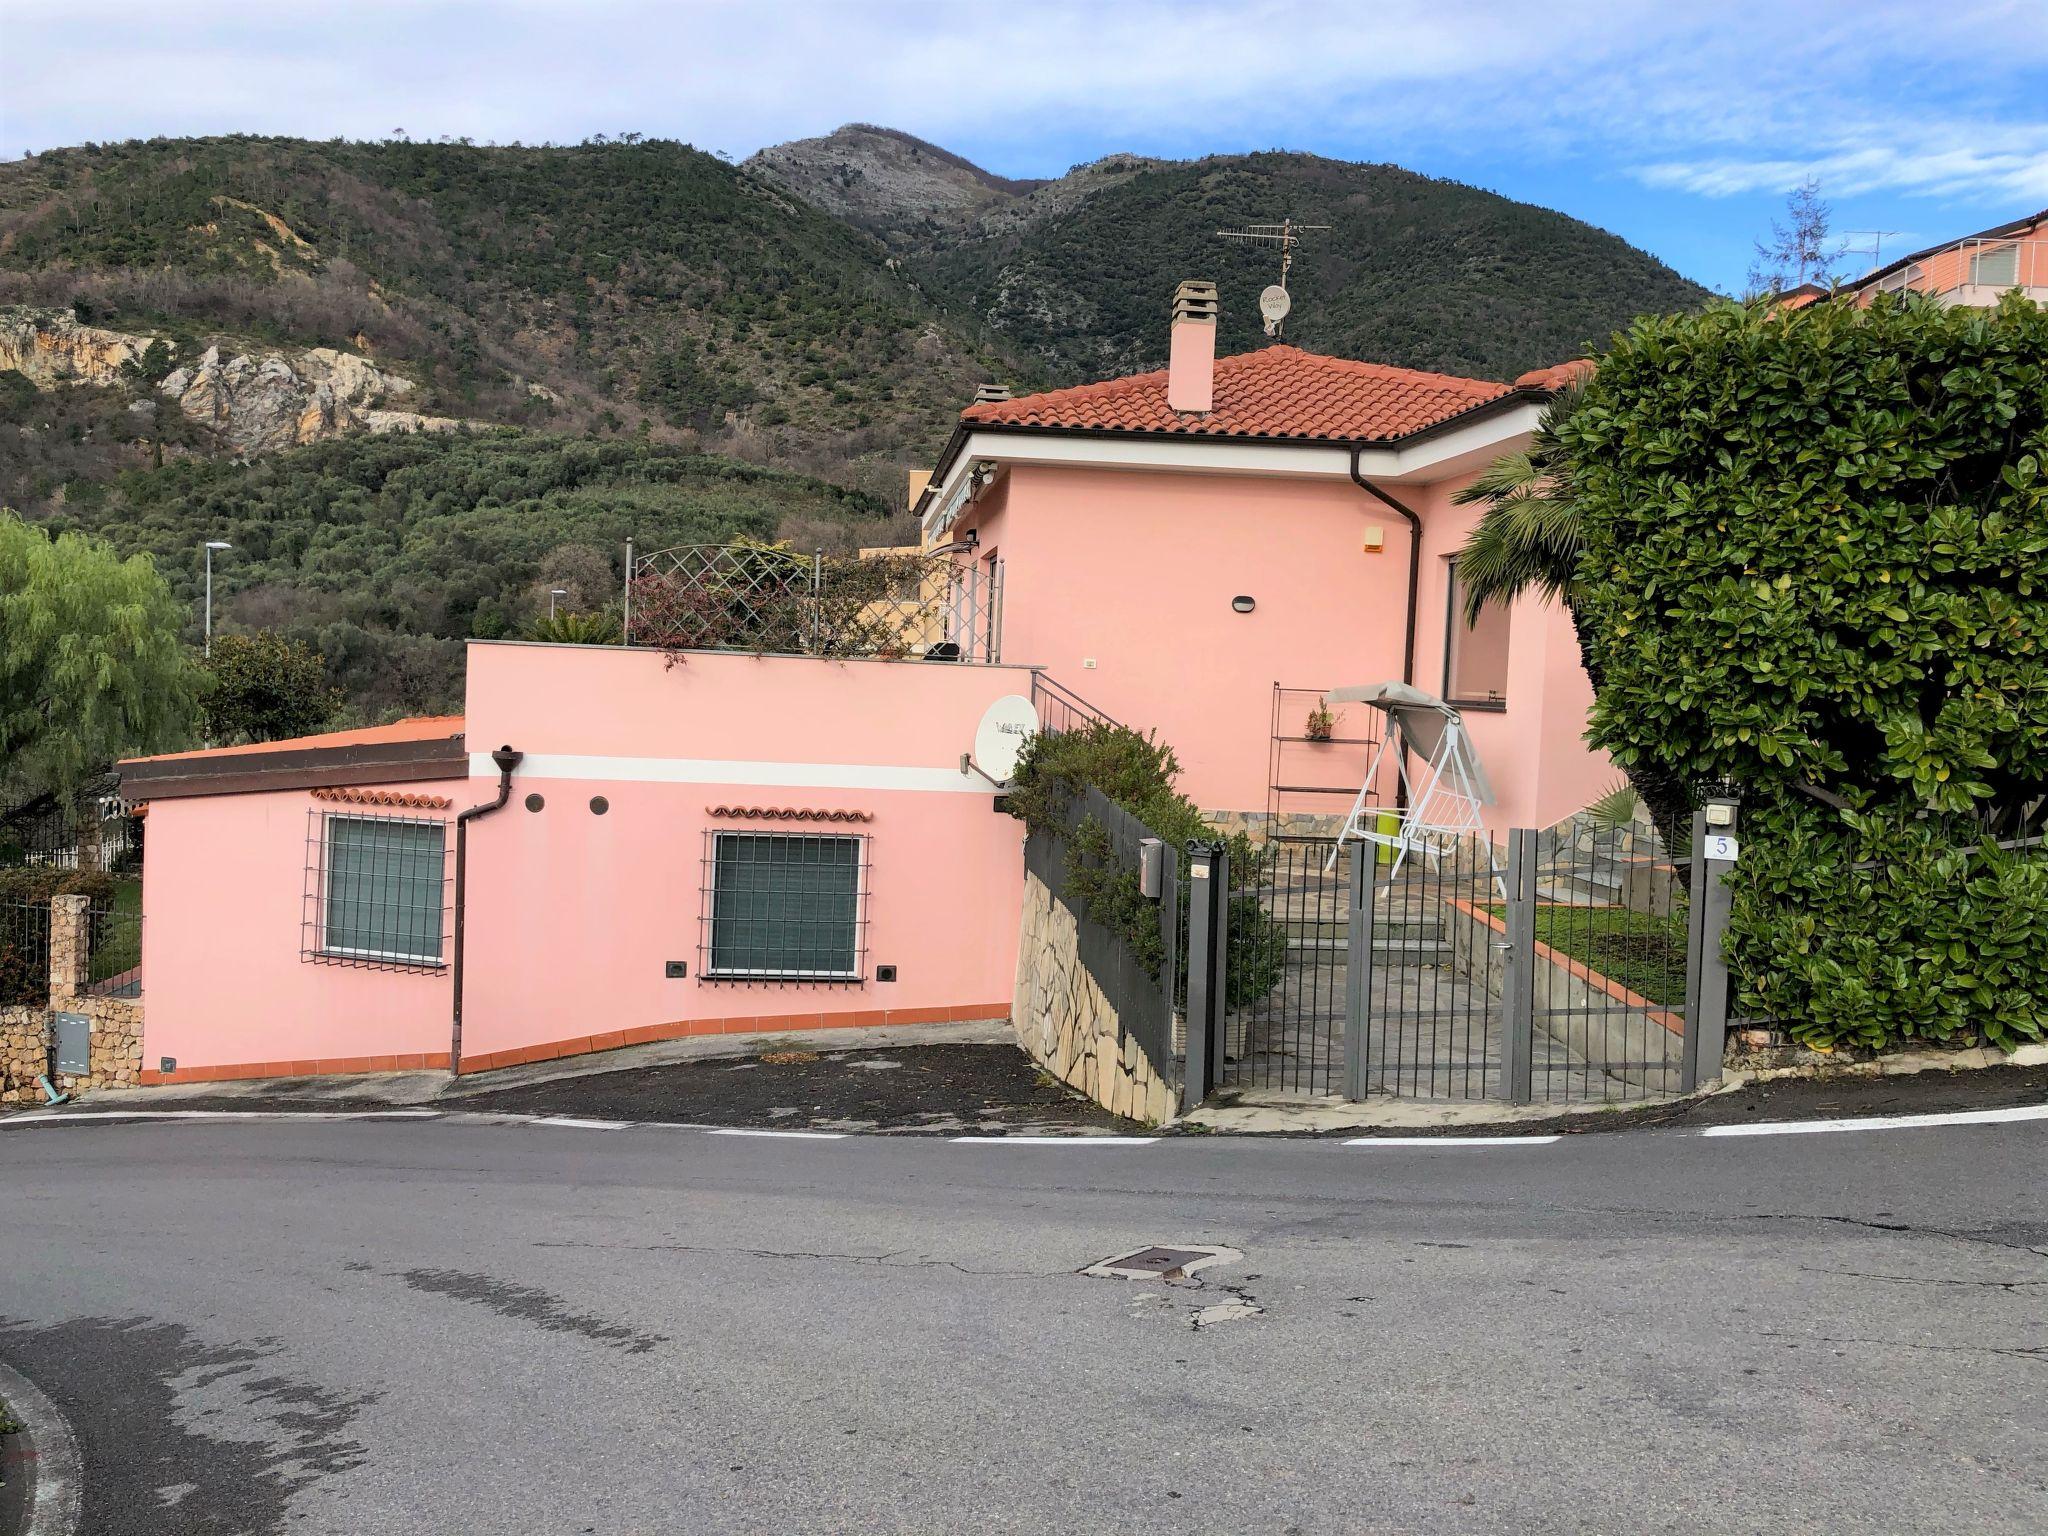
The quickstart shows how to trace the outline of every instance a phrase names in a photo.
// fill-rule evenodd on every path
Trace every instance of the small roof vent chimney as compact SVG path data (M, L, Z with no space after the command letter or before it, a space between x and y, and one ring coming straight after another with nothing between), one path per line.
M1201 280L1183 280L1175 290L1171 314L1173 321L1192 320L1215 322L1219 313L1218 291L1215 283Z
M975 404L1004 402L1012 399L1012 391L1009 385L1003 383L987 382L977 386L975 396Z
M1186 279L1178 285L1173 299L1169 339L1168 408L1183 414L1205 414L1213 409L1215 355L1219 302L1214 282Z

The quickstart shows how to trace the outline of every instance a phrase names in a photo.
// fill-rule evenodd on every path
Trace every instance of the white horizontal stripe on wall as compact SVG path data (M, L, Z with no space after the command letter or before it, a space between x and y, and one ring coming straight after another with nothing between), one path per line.
M985 779L950 768L879 765L777 762L531 753L525 756L515 773L515 779L706 784L793 788L943 792L989 795L994 792ZM498 771L488 753L471 753L470 772L473 777L496 779Z

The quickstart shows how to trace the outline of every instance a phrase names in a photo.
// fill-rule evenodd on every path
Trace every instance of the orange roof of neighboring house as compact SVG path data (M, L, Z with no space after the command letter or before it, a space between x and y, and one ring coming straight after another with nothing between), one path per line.
M1518 389L1560 390L1589 379L1595 370L1595 363L1589 359L1580 359L1526 372L1516 378L1514 385Z
M1213 410L1200 414L1176 413L1167 404L1167 370L970 406L961 413L962 424L1049 429L1343 441L1390 439L1406 436L1516 392L1517 386L1318 355L1282 343L1215 361Z
M147 763L189 759L225 757L246 754L269 754L305 750L448 739L464 735L464 717L459 715L405 718L385 725L278 740L125 759L122 763Z

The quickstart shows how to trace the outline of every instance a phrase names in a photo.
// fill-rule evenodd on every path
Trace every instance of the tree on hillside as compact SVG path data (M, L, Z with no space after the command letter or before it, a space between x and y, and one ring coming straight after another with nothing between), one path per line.
M1579 612L1584 591L1579 568L1584 545L1582 517L1562 432L1584 398L1576 383L1557 394L1547 406L1526 450L1502 456L1452 498L1460 505L1483 505L1483 515L1457 556L1458 583L1466 598L1466 618L1475 624L1487 603L1508 603L1529 592L1563 604L1572 617L1583 664L1598 693L1601 683L1600 662L1589 643L1590 633ZM1684 781L1661 761L1644 755L1626 766L1628 778L1668 851L1684 848L1689 834L1691 798Z
M1780 293L1811 283L1830 288L1841 281L1842 244L1830 238L1831 206L1821 197L1819 179L1810 177L1787 197L1787 222L1772 221L1769 240L1755 243L1756 258L1747 275L1748 290L1752 296Z
M302 643L271 631L217 636L203 669L206 677L204 709L208 738L216 743L261 742L310 734L323 728L333 716L340 698L329 682L323 658Z
M0 513L0 798L11 804L61 804L94 774L122 755L183 746L196 716L197 672L178 637L185 615L146 556L119 558L108 544L78 533L49 534Z

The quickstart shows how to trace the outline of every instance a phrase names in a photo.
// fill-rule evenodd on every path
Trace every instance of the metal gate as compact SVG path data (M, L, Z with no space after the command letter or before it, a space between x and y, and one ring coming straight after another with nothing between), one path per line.
M1221 947L1220 975L1188 1001L1189 1038L1207 1041L1206 1084L1217 1088L1358 1099L1376 1095L1562 1103L1638 1099L1683 1091L1718 1073L1719 1032L1691 1031L1687 1020L1701 1016L1697 970L1718 971L1718 938L1694 921L1681 874L1639 827L1604 828L1582 816L1549 831L1514 830L1501 848L1480 837L1455 840L1399 858L1394 850L1361 842L1274 841L1230 871L1221 848L1203 855L1223 877L1209 881L1213 912L1196 920ZM1693 862L1691 888L1704 890L1727 866ZM1723 1004L1725 986L1707 986L1708 1009ZM1688 1053L1696 1033L1702 1038L1697 1069ZM1202 971L1200 954L1190 953L1190 974Z

